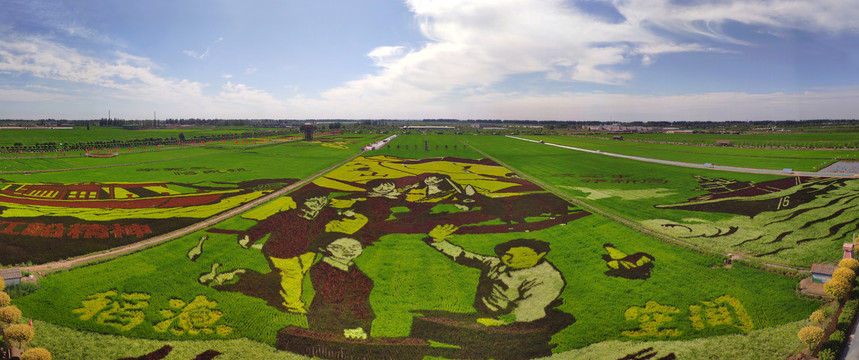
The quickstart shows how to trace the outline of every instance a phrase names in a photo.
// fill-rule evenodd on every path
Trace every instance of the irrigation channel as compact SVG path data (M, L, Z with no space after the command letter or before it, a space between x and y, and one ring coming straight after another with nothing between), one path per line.
M819 177L859 178L859 173L821 172L795 171L791 169L783 169L779 170L771 169L761 169L738 167L717 165L709 163L703 164L674 161L619 154L579 148L529 139L512 136L506 136L510 138L573 150L599 155L609 156L634 160L655 163L677 166L703 169L762 174L800 176Z

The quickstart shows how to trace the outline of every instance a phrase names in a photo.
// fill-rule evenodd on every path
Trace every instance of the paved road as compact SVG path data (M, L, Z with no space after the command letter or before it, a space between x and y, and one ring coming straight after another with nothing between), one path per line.
M542 144L594 154L628 159L662 164L702 169L728 171L749 173L762 174L796 176L823 177L859 178L859 174L853 173L824 173L818 172L796 171L789 169L776 170L772 169L759 169L718 165L714 164L703 164L666 160L627 155L604 152L597 150L592 150L563 145L551 143L542 142ZM537 143L541 143L541 141L511 136L506 136L514 139Z

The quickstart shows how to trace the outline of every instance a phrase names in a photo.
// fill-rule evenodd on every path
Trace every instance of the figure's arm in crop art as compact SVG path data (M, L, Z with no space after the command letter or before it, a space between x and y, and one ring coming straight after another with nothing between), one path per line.
M497 258L478 254L470 252L457 245L450 243L447 240L453 237L453 233L459 228L453 225L438 225L428 233L427 241L430 246L460 264L471 267L481 269L488 268L501 261Z
M248 248L267 234L275 230L278 226L282 226L285 219L289 212L297 208L297 205L291 197L281 197L248 212L242 215L243 218L251 219L259 221L258 223L242 233L238 234L238 243L244 248Z

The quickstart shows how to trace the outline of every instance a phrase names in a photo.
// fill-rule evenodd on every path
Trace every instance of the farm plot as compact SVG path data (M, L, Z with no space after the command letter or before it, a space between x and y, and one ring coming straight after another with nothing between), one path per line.
M636 134L624 134L624 138L637 139L648 141L685 143L690 144L714 144L720 140L730 141L734 144L743 146L778 147L782 146L814 148L854 148L859 146L856 132L834 130L836 131L808 131L788 133L735 134L664 134L658 133Z
M439 148L439 158L403 158L375 152L344 165L292 193L211 228L133 255L47 277L38 291L15 302L30 317L76 329L141 338L171 340L248 338L288 351L306 353L308 345L333 346L347 341L357 352L396 348L397 358L411 357L534 358L610 340L627 342L696 339L787 326L815 311L817 304L793 297L795 279L742 266L723 267L721 258L705 256L655 240L572 205L489 160L450 156ZM502 293L491 284L514 270L522 283Z
M816 166L822 162L829 161L835 158L844 158L853 157L855 151L843 150L794 150L772 149L756 149L725 147L659 144L568 136L521 136L525 138L592 150L600 150L606 152L659 159L701 164L709 163L727 166L780 170L786 168L797 170L814 171Z
M859 180L849 179L786 177L692 169L641 162L583 153L509 139L495 138L467 137L468 143L493 155L502 161L569 195L673 237L721 253L743 253L749 258L810 268L811 263L833 261L840 258L842 244L859 226L853 210L859 200L856 195Z
M4 174L0 182L0 263L11 264L31 262L40 263L77 256L134 242L186 226L257 198L323 169L354 154L363 143L364 137L347 141L334 139L324 142L289 144L255 148L240 152L220 151L189 159L163 159L161 154L154 154L154 162L96 169L32 174Z

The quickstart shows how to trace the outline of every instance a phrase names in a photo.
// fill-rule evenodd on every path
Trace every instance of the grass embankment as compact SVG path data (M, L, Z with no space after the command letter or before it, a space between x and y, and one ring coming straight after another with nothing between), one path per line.
M736 203L705 202L681 209L665 207L685 203L691 199L709 193L695 176L717 179L741 187L779 179L783 177L680 167L650 163L586 153L507 138L470 136L461 138L470 144L496 157L503 162L570 196L609 212L638 223L642 226L722 254L743 252L752 260L778 263L808 268L814 262L834 261L841 257L841 244L857 227L849 209L858 201L852 194L859 185L859 180L836 180L794 187L751 198L737 198ZM746 208L757 208L759 212L744 213Z
M786 168L804 171L816 171L815 167L825 161L835 158L855 158L855 150L823 150L811 151L807 150L755 149L731 147L713 147L686 145L657 144L628 141L571 136L520 136L527 139L542 140L546 142L592 150L635 156L700 164L708 163L725 166L780 170Z

